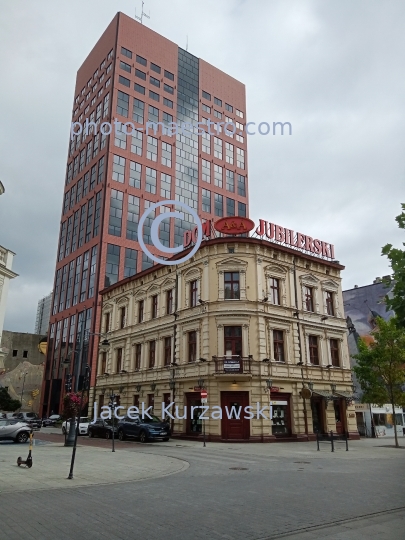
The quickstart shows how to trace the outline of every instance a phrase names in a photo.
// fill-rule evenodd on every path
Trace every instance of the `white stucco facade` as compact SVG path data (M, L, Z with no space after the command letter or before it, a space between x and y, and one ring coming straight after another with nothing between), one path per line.
M12 271L12 264L15 253L0 245L0 372L4 369L3 362L4 354L1 347L1 341L4 322L7 298L10 279L17 277L16 273Z

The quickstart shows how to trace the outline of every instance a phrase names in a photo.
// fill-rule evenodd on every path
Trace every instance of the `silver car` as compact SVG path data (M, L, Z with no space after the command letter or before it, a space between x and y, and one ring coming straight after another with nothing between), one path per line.
M17 422L14 420L6 420L2 419L4 420L0 420L0 440L11 440L17 443L25 443L29 438L31 429L28 425L22 422Z

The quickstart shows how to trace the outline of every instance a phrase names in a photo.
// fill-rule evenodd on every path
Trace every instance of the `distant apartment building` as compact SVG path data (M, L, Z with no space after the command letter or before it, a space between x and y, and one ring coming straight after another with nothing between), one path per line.
M51 309L53 291L50 294L44 297L40 300L38 302L37 312L35 326L35 334L47 335L48 331Z
M151 205L163 200L174 200L187 204L204 220L225 216L248 216L248 185L247 142L244 130L246 119L245 86L237 80L122 13L117 13L78 71L71 120L80 124L76 131L88 121L90 128L71 140L69 145L50 323L48 355L44 380L44 414L60 410L65 374L61 359L72 358L84 324L84 355L71 361L75 386L79 385L85 362L92 365L92 385L94 385L101 312L101 299L99 292L105 287L152 267L153 263L141 249L138 240L138 221ZM169 136L161 131L145 133L146 122L169 124L221 122L232 122L238 131L233 134L222 129L214 135L199 136L191 132ZM184 214L183 218L162 220L159 230L160 242L167 247L183 245L183 233L195 226L190 215ZM100 126L106 122L114 124L114 118L123 123L130 121L142 130L128 134L114 128L109 135L101 133ZM143 240L154 256L159 253L151 243L151 226L155 215L149 214L143 229ZM160 211L174 210L174 204Z

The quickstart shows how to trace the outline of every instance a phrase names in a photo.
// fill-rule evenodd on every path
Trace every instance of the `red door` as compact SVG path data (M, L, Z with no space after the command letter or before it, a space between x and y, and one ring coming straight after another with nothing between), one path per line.
M222 424L222 438L235 440L249 439L250 433L250 421L244 418L245 415L244 408L249 405L249 392L221 392Z

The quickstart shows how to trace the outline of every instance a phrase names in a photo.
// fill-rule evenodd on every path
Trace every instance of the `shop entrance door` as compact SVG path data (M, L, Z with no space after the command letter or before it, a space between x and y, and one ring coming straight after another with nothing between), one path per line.
M245 415L244 408L249 405L249 392L221 392L222 424L221 422L222 434L222 438L227 440L230 439L236 439L240 440L245 439L249 439L250 433L250 421L244 418Z
M325 407L323 398L319 397L311 397L311 404L313 423L313 433L325 434L325 421L324 423L325 415Z
M343 399L338 399L333 401L334 407L336 426L336 430L337 434L343 434L345 430L344 414L345 414L344 408L343 405Z
M189 435L199 435L202 431L202 420L199 419L202 414L202 409L196 407L201 407L201 397L200 393L195 392L186 393L187 413L187 424L186 433ZM195 407L192 414L191 413L191 407Z

